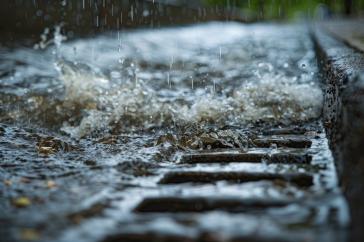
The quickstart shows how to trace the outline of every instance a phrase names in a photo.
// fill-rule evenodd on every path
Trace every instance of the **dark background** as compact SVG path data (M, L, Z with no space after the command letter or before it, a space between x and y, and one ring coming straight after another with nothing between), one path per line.
M364 10L364 0L326 0L320 1L312 0L184 0L0 0L0 28L1 44L9 45L21 40L28 40L29 44L37 40L46 27L51 28L60 23L64 24L63 32L70 38L82 35L88 35L104 31L140 27L156 28L173 24L186 24L213 20L224 21L231 20L245 22L267 21L269 20L280 21L293 20L298 18L317 19L348 16L353 17L363 16Z

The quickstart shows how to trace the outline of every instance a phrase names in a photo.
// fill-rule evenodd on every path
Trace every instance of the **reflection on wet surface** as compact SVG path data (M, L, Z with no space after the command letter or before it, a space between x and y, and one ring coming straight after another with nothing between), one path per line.
M130 222L131 228L140 215L130 216L123 214L131 203L143 194L154 193L158 189L157 181L184 158L180 154L203 149L235 149L238 153L251 152L252 147L272 155L277 152L277 145L286 146L294 141L260 140L269 128L287 126L306 127L301 133L305 137L295 136L294 130L288 131L300 146L290 148L309 148L315 136L325 144L325 137L316 133L321 112L322 93L317 80L317 72L312 46L305 27L297 25L245 25L234 23L210 23L194 26L112 33L61 43L62 37L56 34L55 44L43 49L0 49L0 143L0 175L4 182L0 183L2 215L9 226L9 236L26 239L32 236L60 241L95 241L122 224ZM279 180L269 186L262 182L237 184L222 190L221 196L239 193L240 197L252 199L300 199L308 190L285 185L286 179ZM186 163L186 171L202 169L253 172L284 172L290 169L294 172L317 172L320 168L320 161L314 168L300 164L294 166L272 164L263 157L257 164L231 164L224 169L220 165L200 164L190 169ZM195 193L214 193L215 185L204 185L190 189L191 196ZM216 228L201 217L195 221L199 226ZM331 158L323 164L334 175ZM300 211L296 216L310 217L309 211ZM176 222L161 221L154 226L171 225ZM178 194L178 189L171 187L165 194ZM266 224L278 214L261 218ZM328 186L334 190L337 181L330 181ZM250 223L253 228L257 218L253 216ZM272 234L280 232L272 224ZM279 139L272 130L270 138ZM216 212L204 216L220 216ZM323 185L312 189L322 191ZM328 157L324 153L322 161ZM181 231L189 230L181 227Z

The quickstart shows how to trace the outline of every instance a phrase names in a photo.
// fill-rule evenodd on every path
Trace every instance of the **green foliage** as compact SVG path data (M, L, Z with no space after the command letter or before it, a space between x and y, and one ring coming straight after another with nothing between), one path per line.
M205 0L205 3L211 6L216 6L235 7L240 8L249 15L258 19L275 19L286 18L291 19L299 15L307 17L311 17L314 16L318 6L325 6L333 12L341 14L345 12L345 5L349 2L346 0ZM364 0L352 0L351 7L351 12L355 14L362 13L364 8Z

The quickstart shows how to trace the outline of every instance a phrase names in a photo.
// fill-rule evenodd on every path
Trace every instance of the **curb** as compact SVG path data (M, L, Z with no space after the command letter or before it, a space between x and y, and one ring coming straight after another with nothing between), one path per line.
M330 35L321 26L317 25L312 28L311 34L314 44L319 66L323 75L324 85L324 97L323 118L331 149L333 153L343 191L349 203L352 222L350 237L350 241L360 241L364 236L364 231L361 229L364 221L364 55L358 50L352 48Z

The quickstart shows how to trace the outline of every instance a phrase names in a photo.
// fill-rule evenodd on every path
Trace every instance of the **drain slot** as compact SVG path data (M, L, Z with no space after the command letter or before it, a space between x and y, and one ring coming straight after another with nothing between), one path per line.
M270 155L266 153L215 153L204 153L190 154L182 156L181 161L183 163L197 164L198 163L223 163L244 162L259 163L263 161L274 163L293 163L306 164L310 163L312 159L311 155L305 154L280 153L272 154Z
M278 146L276 147L298 148L307 148L311 147L312 143L312 141L308 139L300 138L284 138L286 139L278 138L259 138L254 140L253 141L254 145L261 148L268 148L272 146L274 144Z
M188 212L203 212L216 210L220 210L228 212L243 212L266 209L272 207L280 207L285 206L293 202L291 201L278 200L264 199L253 199L231 198L200 197L149 197L151 198L146 198L135 208L134 212L165 212L169 213Z
M301 173L282 174L262 173L239 172L233 171L213 172L193 171L182 171L180 172L170 172L166 173L159 183L162 184L167 184L190 183L190 182L197 183L211 183L224 180L239 183L258 181L264 180L289 182L302 187L308 187L313 185L313 179L312 175Z
M302 135L309 131L307 128L301 127L288 127L284 128L274 128L266 130L262 132L265 135L291 135L293 134L298 135Z

